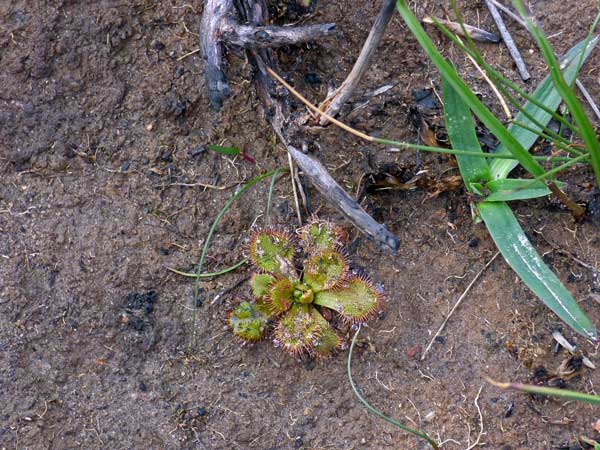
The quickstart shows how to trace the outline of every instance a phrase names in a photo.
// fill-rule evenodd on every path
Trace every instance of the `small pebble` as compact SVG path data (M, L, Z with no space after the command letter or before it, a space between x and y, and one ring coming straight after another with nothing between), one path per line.
M412 360L416 359L421 352L421 346L417 345L410 347L406 350L405 354L408 360Z
M170 150L166 150L161 153L160 159L165 162L172 162L172 153L174 153Z
M189 150L189 155L193 157L195 157L205 152L206 151L206 147L203 145L199 145Z
M429 423L433 421L436 415L435 411L429 411L424 417L424 422Z

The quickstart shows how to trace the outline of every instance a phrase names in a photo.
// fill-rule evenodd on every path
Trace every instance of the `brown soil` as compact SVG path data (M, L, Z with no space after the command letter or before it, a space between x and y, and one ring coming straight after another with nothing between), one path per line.
M213 218L241 181L288 162L283 151L275 143L248 80L250 75L242 51L228 52L233 94L218 115L209 109L199 54L182 57L197 47L197 32L203 2L8 0L0 3L0 297L0 448L339 449L428 448L422 443L369 414L355 399L346 377L346 349L325 362L291 359L268 342L243 347L232 338L223 321L227 310L250 294L245 282L220 296L248 275L244 269L202 284L205 300L197 309L197 342L189 352L193 323L192 282L168 271L168 266L192 271ZM384 313L362 331L354 361L354 377L366 397L381 410L444 441L444 449L465 449L478 438L480 418L474 401L481 387L482 442L490 449L576 449L578 436L598 437L591 427L597 418L590 406L502 391L488 385L481 377L530 382L556 370L568 354L556 350L551 331L559 329L598 365L597 348L571 332L522 284L499 257L469 294L423 363L418 357L456 299L496 250L483 225L473 225L467 199L462 189L430 198L422 190L363 195L362 204L402 239L401 253L393 257L362 237L354 247L353 260L384 287L387 297ZM417 138L408 113L414 102L411 91L439 86L436 72L396 16L366 79L345 111L347 121L368 132L413 141ZM599 264L598 210L579 226L551 199L514 204L524 229L594 322L600 325L597 285L589 270L551 248L549 241L593 266ZM278 52L283 69L297 88L316 101L325 97L327 80L342 81L363 42L380 2L319 1L309 22L336 22L344 38ZM318 156L342 184L355 193L363 174L378 172L385 163L396 163L409 176L416 172L414 153L390 153L330 128L315 132L323 148ZM212 270L230 265L240 259L242 244L250 225L264 213L267 183L246 194L218 229L206 267ZM595 2L533 1L536 12L559 54L584 37L593 18ZM287 177L276 186L274 221L294 227L296 213ZM431 34L490 104L497 104L464 58L433 30ZM544 66L530 39L510 24L535 78L526 85L532 87L543 77ZM201 150L205 144L224 142L245 148L257 165ZM489 61L519 82L504 46L482 45ZM591 173L580 169L568 175L569 191L577 200L589 200L582 183L594 181ZM579 376L563 382L569 388L591 392L600 380L598 372L584 368ZM493 30L487 10L478 2L463 2L466 20ZM596 99L600 97L597 50L585 67L583 81ZM421 156L422 162L437 176L452 168L447 157ZM310 189L311 208L322 217L344 221ZM396 86L353 112L369 92L385 84ZM421 2L417 14L444 14L437 2ZM196 182L227 187L222 190L202 187Z

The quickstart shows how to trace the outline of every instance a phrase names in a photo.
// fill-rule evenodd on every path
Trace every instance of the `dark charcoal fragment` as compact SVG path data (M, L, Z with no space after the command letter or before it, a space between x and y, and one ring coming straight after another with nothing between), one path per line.
M322 80L319 75L313 72L309 72L304 75L304 80L309 84L314 85L318 85L322 83Z
M600 228L600 192L595 192L592 198L589 202L587 206L589 216L594 224Z
M567 362L567 368L575 372L580 371L583 367L583 357L581 356L571 356Z
M413 90L411 94L414 100L420 108L434 110L440 108L439 104L432 89L428 89L418 90Z
M173 152L170 150L166 150L162 152L160 156L160 159L165 162L172 162L172 156Z
M158 297L157 293L154 291L149 291L144 293L131 293L126 297L125 308L132 310L139 310L143 309L146 314L148 315L152 313L154 308L154 304Z
M544 385L547 383L548 379L548 373L546 368L542 366L538 366L534 371L533 378L532 377L533 384L538 385Z

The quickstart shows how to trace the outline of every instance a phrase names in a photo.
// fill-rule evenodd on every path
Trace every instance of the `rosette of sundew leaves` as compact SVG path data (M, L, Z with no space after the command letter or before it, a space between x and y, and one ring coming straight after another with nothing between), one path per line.
M263 338L273 329L274 341L292 355L310 354L319 357L328 357L342 343L341 339L325 317L331 317L325 310L335 311L344 321L352 324L364 322L376 314L381 304L381 295L367 278L350 272L348 260L343 249L347 236L341 227L325 221L314 220L297 231L297 237L281 229L269 228L255 230L250 239L247 250L249 258L256 270L251 279L251 287L254 300L250 302L245 301L232 311L229 317L229 323L235 335L245 341L256 341ZM305 255L300 274L296 267L296 256Z

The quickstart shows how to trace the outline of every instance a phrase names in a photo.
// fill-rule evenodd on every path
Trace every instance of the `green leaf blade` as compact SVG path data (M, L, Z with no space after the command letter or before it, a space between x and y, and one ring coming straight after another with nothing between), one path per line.
M580 57L586 60L599 41L600 37L596 35L589 43L586 48L586 40L579 42L567 52L561 64L564 80L572 85L576 75ZM555 86L552 77L547 75L531 96L543 104L549 109L556 110L562 101L561 96ZM520 111L514 118L515 122L522 123L535 130L541 130L527 115L531 116L541 124L547 124L551 118L551 114L531 102L527 102L523 108L525 112ZM520 143L526 149L530 149L539 137L537 133L512 124L508 126L508 130ZM518 161L494 159L490 164L492 175L494 179L504 178L518 165ZM511 154L510 150L504 143L500 143L493 153Z
M503 202L483 202L478 205L479 211L496 245L507 262L529 288L560 318L576 332L594 341L598 339L596 330L570 293L552 271L545 264L533 247L507 204Z
M503 143L526 170L535 176L543 175L544 170L532 156L503 125L488 108L487 109L460 77L456 71L450 64L439 52L414 15L403 0L397 0L396 6L399 13L425 52L446 80L457 92L464 102L499 141Z
M485 185L492 192L484 201L492 202L522 200L537 198L546 196L552 193L545 183L532 181L531 179L516 179L504 178L491 181ZM565 183L555 182L558 188L562 187Z
M212 145L210 144L206 146L212 151L222 154L229 155L233 156L241 154L241 150L239 148L233 147L227 147L216 145Z
M445 118L445 122L452 148L458 148L483 153L477 137L470 110L460 97L456 91L450 84L446 78L442 76L442 88ZM486 160L487 159L461 155L456 155L461 175L469 191L472 191L471 187L471 183L485 182L491 179L490 167Z

